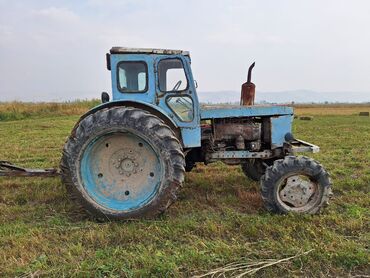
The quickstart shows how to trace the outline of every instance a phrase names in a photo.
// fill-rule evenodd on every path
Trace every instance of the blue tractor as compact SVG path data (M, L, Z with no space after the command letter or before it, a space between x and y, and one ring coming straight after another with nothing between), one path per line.
M102 104L94 108L81 117L72 132L64 147L61 163L61 174L68 191L77 202L94 217L105 219L129 219L155 216L164 212L176 199L176 194L183 182L186 171L191 171L198 161L206 164L218 161L231 165L240 164L245 175L260 182L262 198L268 211L279 213L295 212L315 214L327 203L331 193L331 179L321 164L311 158L294 155L298 152L316 152L320 149L316 146L294 138L291 132L293 115L293 108L285 106L261 106L253 105L254 85L250 82L251 66L248 81L243 85L241 105L233 106L201 106L198 100L195 81L192 76L190 55L187 51L160 49L145 49L113 47L107 55L107 68L111 71L112 89L112 101L107 93L102 93Z

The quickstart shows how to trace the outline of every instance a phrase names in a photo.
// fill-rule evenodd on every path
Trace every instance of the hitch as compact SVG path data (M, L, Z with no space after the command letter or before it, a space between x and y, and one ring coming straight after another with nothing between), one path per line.
M53 177L58 176L61 174L60 173L57 169L53 168L41 169L34 169L24 168L13 164L13 163L6 161L0 161L0 177L2 176L19 177Z

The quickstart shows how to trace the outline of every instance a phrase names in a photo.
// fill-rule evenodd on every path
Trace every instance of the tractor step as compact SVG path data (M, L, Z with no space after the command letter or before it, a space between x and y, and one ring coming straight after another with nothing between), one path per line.
M40 169L34 169L24 168L13 164L13 163L6 161L0 161L0 177L2 176L19 177L52 177L59 176L60 174L58 170L54 168Z

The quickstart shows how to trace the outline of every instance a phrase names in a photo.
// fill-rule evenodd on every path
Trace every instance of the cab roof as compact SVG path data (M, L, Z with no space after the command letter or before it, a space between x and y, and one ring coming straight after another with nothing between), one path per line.
M178 50L164 49L144 48L139 48L119 47L113 47L109 50L111 54L142 54L140 53L148 54L152 54L175 55L179 55L190 56L190 55L189 51Z

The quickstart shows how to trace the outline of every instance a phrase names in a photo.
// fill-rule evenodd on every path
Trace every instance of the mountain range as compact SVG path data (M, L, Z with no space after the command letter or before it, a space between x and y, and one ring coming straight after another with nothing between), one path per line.
M256 103L289 103L293 102L298 103L326 103L324 102L333 103L337 102L340 103L347 103L345 102L357 103L370 102L370 92L322 92L307 90L288 90L290 91L268 92L264 92L256 91ZM210 92L198 92L199 101L203 103L239 103L240 99L240 92L236 91L214 91Z

